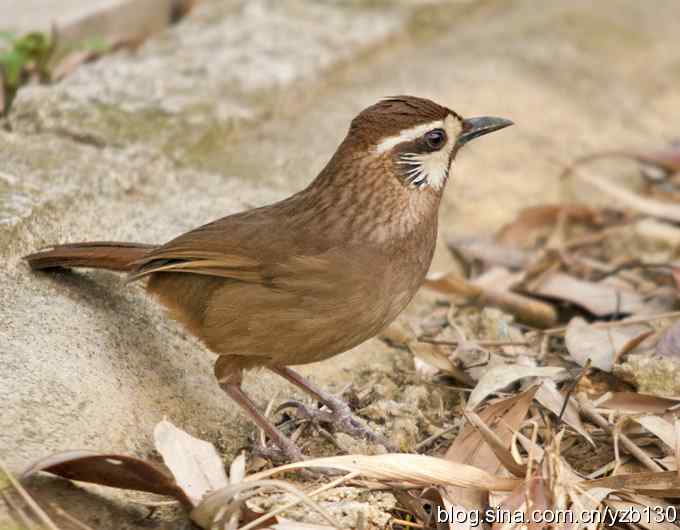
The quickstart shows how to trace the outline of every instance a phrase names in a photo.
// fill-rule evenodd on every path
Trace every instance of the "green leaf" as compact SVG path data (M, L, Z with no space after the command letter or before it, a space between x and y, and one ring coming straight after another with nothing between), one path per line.
M7 31L0 31L0 40L3 40L12 44L16 41L17 37L14 33Z
M24 67L30 59L16 50L10 50L10 51L0 54L0 66L2 66L5 78L5 82L8 87L16 87L20 84L21 76Z

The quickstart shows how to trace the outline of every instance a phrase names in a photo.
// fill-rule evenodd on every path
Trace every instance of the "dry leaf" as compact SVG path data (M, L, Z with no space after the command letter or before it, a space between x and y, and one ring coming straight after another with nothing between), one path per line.
M602 151L586 155L577 159L566 168L562 174L562 177L566 177L572 172L576 166L607 158L619 158L630 159L646 166L651 166L657 168L669 176L680 171L680 144L673 143L669 146L655 151L645 152L619 149Z
M594 487L584 491L578 495L572 497L572 509L577 517L577 524L574 530L579 530L582 528L587 528L590 530L596 530L600 525L595 521L586 521L581 516L592 512L602 505L603 500L609 496L614 490L610 488L598 487Z
M490 239L472 238L448 238L447 243L448 247L453 253L462 255L467 261L474 260L479 260L488 265L506 267L512 269L518 269L523 268L529 264L530 258L530 254L526 251L494 241Z
M616 475L604 478L584 481L577 485L582 488L601 487L610 488L616 490L622 490L626 489L640 492L644 491L647 496L651 492L655 491L664 496L671 496L667 493L673 490L680 490L680 477L676 471L663 471L659 472L647 472Z
M575 171L574 175L581 180L592 185L604 193L612 197L612 199L622 206L626 206L643 214L680 223L680 206L676 204L668 202L663 202L643 197L603 177L597 176L590 173Z
M634 420L665 443L671 450L674 450L676 446L676 437L673 424L658 416L649 415L645 416L633 418Z
M540 283L535 283L527 287L529 292L538 295L565 301L584 308L595 316L604 316L616 314L630 314L643 312L646 308L645 301L641 295L630 289L623 288L608 281L594 282L579 279L562 272L554 272L541 276Z
M555 310L550 304L511 292L485 288L468 281L456 274L451 273L443 275L432 274L427 277L423 285L440 293L456 297L460 297L467 303L475 304L480 307L495 307L515 316L518 320L534 327L545 328L554 326L557 322L557 314Z
M511 384L527 377L541 377L554 378L566 375L566 370L561 367L538 367L515 365L500 365L491 368L485 372L470 395L466 406L466 410L473 410L487 397L493 393L504 390Z
M511 272L507 269L502 267L495 266L490 268L478 276L473 280L473 284L481 287L484 289L494 289L500 291L510 291L522 282L525 276L525 272Z
M208 442L195 438L164 419L157 424L154 430L154 439L156 448L163 458L164 462L174 476L177 483L184 491L195 507L207 493L226 487L229 482L226 476L222 460L212 444Z
M416 335L409 323L402 319L397 319L381 332L379 336L382 339L393 345L400 347L407 347L409 343L416 339Z
M680 359L680 321L678 321L665 330L658 342L656 348L656 353L661 356L666 357Z
M648 336L650 332L649 328L643 325L635 325L618 327L600 328L590 324L580 317L575 317L570 320L565 333L565 343L571 358L582 367L590 359L593 367L610 373L615 362L623 350L628 347L631 341L643 336Z
M416 358L433 367L451 376L458 381L466 385L472 386L475 382L466 372L454 365L449 356L448 349L433 344L420 342L413 342L409 344L409 349Z
M286 470L310 468L330 468L359 473L365 478L388 482L399 482L410 485L427 487L435 485L447 485L486 490L510 491L518 484L517 479L497 477L473 466L455 463L439 458L414 454L397 454L392 453L376 455L347 455L313 459L284 465L248 476L244 482L261 479Z
M673 224L652 218L645 218L638 221L635 225L635 232L641 239L659 241L669 246L674 247L680 246L680 228Z
M267 529L276 530L337 530L337 527L312 523L303 523L296 521L278 518L278 523L267 525Z
M516 526L530 530L539 530L545 527L545 523L534 517L534 513L539 512L544 513L552 508L552 503L548 500L552 497L549 486L543 478L539 476L534 476L529 481L522 484L503 500L498 507L501 510L505 510L517 517L522 514L522 521L526 524ZM507 528L512 521L503 520L493 523L492 530L502 530Z
M671 408L680 406L680 399L665 398L653 395L643 394L632 392L615 392L608 395L606 400L598 404L598 408L605 408L619 411L625 413L642 413L661 414L665 413Z
M526 416L538 387L534 386L514 397L497 401L491 404L479 413L479 417L488 427L492 428L497 436L507 447ZM503 466L491 447L484 442L481 433L471 424L467 424L454 441L446 453L447 460L472 465L492 474L497 474ZM488 492L450 486L445 488L446 498L455 499L455 505L447 507L456 510L484 510L489 503L489 496ZM457 530L471 527L468 520L465 524L450 525Z
M417 520L427 528L435 528L438 530L449 530L453 528L449 523L438 521L436 515L438 510L448 511L450 504L440 489L434 488L426 488L419 496L413 493L396 490L392 492L399 504L415 515Z
M584 205L543 205L524 208L515 219L501 228L497 234L497 241L512 247L524 247L533 246L539 238L549 236L559 219L563 217L572 222L594 226L602 225L604 220L602 210Z
M72 480L92 483L110 487L154 493L173 497L186 505L191 505L189 498L172 477L151 463L129 456L110 453L99 453L81 450L58 453L37 461L24 471L22 478L28 477L38 472L43 471Z
M508 448L508 445L473 412L467 411L464 415L468 420L479 432L484 443L491 448L498 461L502 464L504 468L517 477L524 477L527 472L527 466L516 461L512 453Z
M559 416L564 404L565 397L559 392L555 383L551 380L544 380L538 389L536 396L536 400L558 417ZM571 427L588 441L591 445L595 446L593 441L585 429L580 417L577 404L571 396L562 415L562 421Z

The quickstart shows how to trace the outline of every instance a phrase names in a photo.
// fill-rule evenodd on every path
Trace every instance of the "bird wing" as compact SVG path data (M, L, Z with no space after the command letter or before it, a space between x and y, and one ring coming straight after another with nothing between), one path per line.
M274 273L273 268L308 250L299 247L300 226L290 226L294 222L285 210L280 212L286 205L285 201L274 205L231 215L190 231L155 249L134 262L134 267L129 277L130 282L157 272L178 272L218 277L252 283L268 283Z

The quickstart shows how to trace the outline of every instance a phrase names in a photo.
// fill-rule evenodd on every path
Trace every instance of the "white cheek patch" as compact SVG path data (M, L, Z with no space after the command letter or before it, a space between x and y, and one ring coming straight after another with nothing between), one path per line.
M462 129L461 122L452 115L448 115L443 122L434 122L440 125L427 124L428 128L420 136L433 128L441 128L445 130L447 135L447 144L439 150L429 153L405 153L399 156L398 164L406 167L406 179L407 183L417 188L423 188L429 186L436 190L440 190L445 184L448 178L451 153L455 145L456 140Z

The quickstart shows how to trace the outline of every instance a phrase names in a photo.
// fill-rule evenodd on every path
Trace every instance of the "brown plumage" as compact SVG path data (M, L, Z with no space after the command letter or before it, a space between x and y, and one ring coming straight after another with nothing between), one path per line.
M435 248L438 208L449 165L467 136L474 137L510 124L497 118L482 131L479 119L465 120L452 111L426 99L402 96L382 101L366 109L353 120L346 137L324 169L306 189L278 203L225 217L186 233L161 246L106 242L60 245L25 257L34 269L58 267L92 267L130 272L130 279L148 278L147 290L210 349L221 356L215 368L220 385L262 426L263 419L239 389L243 370L259 366L268 367L310 391L342 415L347 427L377 440L384 441L347 416L346 407L333 398L303 382L286 366L315 362L350 349L378 333L404 309L424 279ZM270 424L264 428L291 458L299 458L301 453ZM442 134L419 130L431 124L446 137L446 144L435 150ZM406 172L414 166L418 175L428 173L414 184Z

